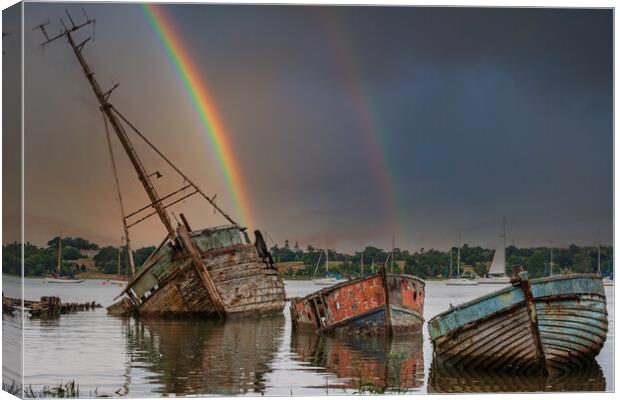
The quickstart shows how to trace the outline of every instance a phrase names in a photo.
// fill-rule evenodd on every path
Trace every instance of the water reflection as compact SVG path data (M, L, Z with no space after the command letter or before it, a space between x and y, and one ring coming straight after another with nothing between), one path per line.
M568 391L572 392L583 391L605 391L606 387L605 377L599 364L595 360L589 367L549 377L534 375L523 375L485 371L463 370L448 367L433 359L431 367L427 391L429 393L469 393L492 392L543 392Z
M159 386L155 393L181 395L214 394L230 395L248 393L263 393L265 389L265 374L270 372L270 365L278 349L278 341L284 325L284 317L275 317L256 320L235 320L219 323L215 321L184 320L125 320L127 341L127 354L131 354L131 369L144 369L151 373L149 377L150 382ZM121 393L127 391L128 381Z
M333 384L329 387L340 387L352 390L359 393L379 393L394 392L401 393L417 390L423 386L424 380L423 335L395 339L359 337L340 338L293 331L291 341L291 351L296 354L299 361L318 367L324 368L327 372L333 373L341 380L341 384Z

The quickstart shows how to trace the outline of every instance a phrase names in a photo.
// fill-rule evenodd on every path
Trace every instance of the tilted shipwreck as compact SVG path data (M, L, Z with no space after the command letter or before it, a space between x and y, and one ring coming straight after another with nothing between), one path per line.
M589 366L604 345L608 330L608 318L605 292L601 277L593 274L560 275L529 280L527 272L522 270L512 281L512 285L455 307L436 316L428 322L428 331L434 347L434 362L449 368L464 370L485 370L525 374L540 374L549 376Z
M84 13L85 21L76 25L67 11L69 26L61 19L62 29L58 35L49 37L44 23L38 26L45 38L44 46L59 39L67 39L99 103L108 136L108 143L123 217L124 237L128 248L129 264L134 271L129 242L128 228L156 214L166 229L167 235L160 245L128 283L121 295L124 299L108 308L109 313L117 315L138 314L142 316L159 316L198 315L224 317L231 316L253 316L283 312L285 301L284 286L259 230L255 232L255 242L251 242L245 228L237 223L183 173L108 101L116 85L104 93L83 56L83 49L90 37L79 43L74 42L73 33L95 22ZM150 201L148 205L132 213L126 214L123 206L109 133L108 123L116 134L129 158ZM142 139L175 171L184 179L185 186L165 196L160 196L151 179L153 175L160 176L158 172L148 173L127 134L126 127ZM197 193L205 198L230 224L225 226L205 229L192 230L185 217L180 213L181 222L174 226L166 209Z
M292 298L291 303L291 317L294 328L324 333L347 334L360 334L372 336L399 336L413 334L420 334L424 322L423 313L425 293L425 282L415 277L403 274L387 274L384 264L377 274L332 286L313 293L303 298Z

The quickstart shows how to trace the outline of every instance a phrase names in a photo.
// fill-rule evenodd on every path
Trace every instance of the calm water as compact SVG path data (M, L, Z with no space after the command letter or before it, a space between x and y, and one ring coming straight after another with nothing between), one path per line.
M432 349L425 327L424 335L404 340L359 339L346 341L306 334L293 334L287 307L282 316L254 321L231 321L224 323L209 321L141 321L107 316L104 309L62 316L56 319L27 319L24 328L25 354L24 358L25 382L35 389L72 380L79 384L82 397L92 393L138 397L169 395L201 395L212 394L235 395L307 395L391 392L408 393L504 391L613 391L614 306L613 287L606 287L610 325L607 341L594 366L568 376L546 379L520 379L514 376L455 374L432 365ZM94 280L74 285L55 285L28 278L25 285L26 299L37 299L43 295L59 295L63 301L96 301L107 307L120 291L120 287ZM439 282L427 282L425 316L426 320L449 307L497 289L498 285L453 287ZM287 281L287 296L305 295L320 287L308 282ZM3 334L14 344L20 343L16 318L3 316ZM6 276L3 283L5 295L18 296L18 280ZM6 367L3 372L5 382L16 377Z

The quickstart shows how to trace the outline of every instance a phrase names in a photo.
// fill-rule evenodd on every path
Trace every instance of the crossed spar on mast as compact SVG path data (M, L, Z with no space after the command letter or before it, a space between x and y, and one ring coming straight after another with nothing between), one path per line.
M171 206L197 193L203 197L230 223L241 228L236 222L215 203L215 196L209 197L181 171L151 142L112 105L109 101L111 94L120 85L116 83L105 93L95 78L93 72L83 56L83 48L94 36L95 19L90 19L82 7L85 21L76 25L69 12L65 10L70 26L68 27L64 20L60 18L62 29L58 35L50 37L46 29L49 21L35 26L32 30L40 30L46 40L40 45L42 48L59 39L66 38L80 64L85 75L99 103L104 120L110 155L122 217L124 237L130 258L129 262L133 274L134 266L130 249L129 228L156 214L166 229L169 239L176 244L178 237L166 209ZM132 213L126 214L124 208L109 133L108 124L112 127L129 158L150 200L149 204ZM175 191L162 197L158 193L151 178L155 174L162 176L158 172L149 174L137 154L123 125L124 123L136 134L182 177L187 184ZM93 37L88 37L80 43L75 42L73 33L89 25L93 25ZM155 209L150 214L143 215L144 210ZM183 192L190 187L195 189L188 194ZM184 195L179 198L171 199L180 193ZM133 223L128 221L133 217L138 218ZM167 200L171 200L167 205L163 202Z

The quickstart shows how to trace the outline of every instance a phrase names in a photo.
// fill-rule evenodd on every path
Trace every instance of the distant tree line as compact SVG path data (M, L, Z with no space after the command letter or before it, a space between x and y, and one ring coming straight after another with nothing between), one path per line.
M431 278L445 278L456 275L457 255L459 249L455 247L447 251L423 248L414 252L395 248L388 266L393 258L393 272L411 274L424 279ZM76 260L83 258L82 250L99 250L93 259L98 270L107 274L117 273L118 248L111 246L101 247L85 239L67 237L62 239L62 251L61 270L63 274L72 275L86 268L76 264ZM284 269L284 276L304 278L312 276L320 257L319 271L324 275L325 250L309 245L303 250L296 241L292 246L287 239L282 246L274 245L270 250L276 263L289 263L289 267ZM390 251L367 245L363 250L349 254L327 249L330 262L330 273L336 274L346 277L359 277L362 273L362 255L364 267L363 275L373 274L390 256ZM583 247L571 245L567 248L553 248L554 273L585 272L596 273L598 265L598 251L596 247ZM522 248L508 246L506 250L506 274L511 275L513 265L525 266L533 277L547 276L550 271L550 247ZM44 276L56 271L58 260L58 237L53 237L44 248L28 243L24 247L24 258L25 276ZM494 250L465 244L460 249L460 263L462 270L470 270L476 275L483 276L487 273L494 254ZM2 264L4 273L21 275L21 244L14 242L3 246ZM613 247L604 245L601 249L601 274L606 275L613 274ZM133 250L134 263L138 269L155 250L154 245ZM128 268L127 250L124 246L121 250L120 265L121 274L125 274Z
M393 254L393 272L411 274L424 279L431 278L445 278L456 276L458 249L455 247L447 251L423 248L412 253L408 251L395 248ZM390 251L367 245L363 250L352 254L340 253L332 249L328 249L330 263L329 272L346 277L359 277L362 273L361 262L363 254L364 262L363 276L377 271L390 255ZM279 263L288 263L288 268L284 268L284 274L293 277L308 277L314 273L320 255L324 250L309 246L303 251L297 242L291 247L287 239L282 247L274 245L270 250L275 261ZM598 266L598 249L594 247L582 247L571 245L567 248L553 248L553 268L554 274L574 272L581 273L596 273ZM550 263L551 249L547 247L523 248L508 246L506 250L506 274L510 276L512 272L512 266L518 265L526 267L532 277L548 276L550 272ZM464 244L460 249L460 260L461 272L466 269L471 270L474 275L483 276L487 273L493 258L495 250ZM613 274L613 248L609 246L601 246L601 274L608 275ZM323 275L325 256L322 255L319 268ZM392 264L390 257L388 265ZM304 264L300 269L299 264Z
M86 269L85 265L80 265L76 260L86 258L81 251L86 250L99 250L93 258L97 269L106 274L113 274L117 273L118 248L111 246L101 248L96 244L82 238L75 238L68 237L62 238L61 271L63 275L73 275ZM44 276L57 272L58 260L58 235L47 242L47 246L41 248L28 242L24 246L24 272L26 276ZM21 243L14 242L2 246L3 251L2 258L3 273L21 275ZM141 266L155 249L154 245L133 250L134 261L137 267ZM123 247L121 251L121 274L125 274L128 267L127 248Z

